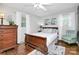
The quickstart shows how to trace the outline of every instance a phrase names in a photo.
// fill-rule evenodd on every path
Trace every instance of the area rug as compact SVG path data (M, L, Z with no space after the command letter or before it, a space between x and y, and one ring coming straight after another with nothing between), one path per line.
M49 45L48 48L48 55L64 55L65 53L65 47L64 47L57 45ZM32 52L27 55L44 55L44 54L37 50L33 50Z

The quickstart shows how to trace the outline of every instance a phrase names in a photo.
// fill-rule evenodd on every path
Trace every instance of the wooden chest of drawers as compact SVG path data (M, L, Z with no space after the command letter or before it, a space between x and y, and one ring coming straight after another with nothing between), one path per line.
M16 46L17 40L17 26L15 25L0 25L0 52L2 52L8 49L14 48Z

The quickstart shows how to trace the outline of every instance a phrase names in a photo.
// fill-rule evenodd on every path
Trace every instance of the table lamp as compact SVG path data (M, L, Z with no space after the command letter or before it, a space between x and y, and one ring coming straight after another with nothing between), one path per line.
M1 25L3 25L4 13L0 13Z

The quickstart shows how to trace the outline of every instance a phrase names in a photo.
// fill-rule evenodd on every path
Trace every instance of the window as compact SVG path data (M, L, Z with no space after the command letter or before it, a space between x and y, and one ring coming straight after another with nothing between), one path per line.
M26 27L26 18L22 16L21 23L21 27Z

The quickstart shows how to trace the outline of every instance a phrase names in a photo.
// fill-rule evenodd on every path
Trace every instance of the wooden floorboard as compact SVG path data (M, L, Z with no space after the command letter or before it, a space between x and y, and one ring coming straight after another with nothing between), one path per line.
M77 44L69 44L63 41L59 40L58 43L58 45L65 47L65 55L79 55L79 48Z
M21 44L16 47L16 48L5 51L6 52L1 53L1 55L26 55L32 51L35 50L29 46L24 44Z
M29 46L24 44L22 44L18 45L15 49L11 49L0 54L3 55L26 55L35 49L33 49L33 48ZM61 41L58 41L57 45L59 45L65 47L65 55L79 55L79 49L78 45L74 44L70 45L65 42Z

